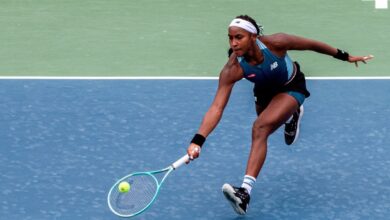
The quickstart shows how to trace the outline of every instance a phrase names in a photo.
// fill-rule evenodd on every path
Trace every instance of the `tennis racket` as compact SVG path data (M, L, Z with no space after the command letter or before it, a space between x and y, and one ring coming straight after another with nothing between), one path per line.
M131 217L140 214L148 209L152 204L155 200L158 194L161 187L165 180L171 172L181 166L189 160L188 154L187 154L169 166L163 169L154 171L144 172L138 172L130 174L122 178L115 183L111 188L108 194L107 199L108 205L111 211L115 214L121 217ZM125 193L119 191L119 184L123 181L127 181L130 185L130 190ZM163 177L159 183L156 174L161 174L165 173Z

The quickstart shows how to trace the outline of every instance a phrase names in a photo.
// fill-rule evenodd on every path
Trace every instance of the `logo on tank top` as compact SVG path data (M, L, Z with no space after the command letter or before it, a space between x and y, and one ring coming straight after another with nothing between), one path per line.
M256 76L255 72L254 74L253 72L252 74L250 74L246 77L251 78L252 78Z
M275 62L271 64L270 67L271 71L277 68L278 66L278 64L279 63Z

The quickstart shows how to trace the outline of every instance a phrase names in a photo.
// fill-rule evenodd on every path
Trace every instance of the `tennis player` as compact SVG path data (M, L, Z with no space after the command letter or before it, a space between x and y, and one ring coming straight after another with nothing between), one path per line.
M238 214L246 214L252 188L265 160L267 152L267 138L277 129L285 123L285 141L287 145L294 143L298 136L299 130L299 124L303 114L303 102L310 94L306 87L305 76L301 71L299 64L291 59L287 52L291 50L308 50L331 56L337 59L358 65L358 61L365 63L374 56L353 56L342 50L333 47L323 42L283 33L268 35L262 35L262 27L257 25L256 21L247 15L241 15L232 20L228 28L228 34L230 47L229 54L229 59L221 71L219 78L219 83L214 100L205 115L198 131L193 138L187 150L191 160L199 157L201 148L207 137L217 125L221 118L233 87L236 82L244 78L254 83L254 94L256 110L258 117L253 123L251 148L244 178L241 187L224 184L222 190L225 196Z

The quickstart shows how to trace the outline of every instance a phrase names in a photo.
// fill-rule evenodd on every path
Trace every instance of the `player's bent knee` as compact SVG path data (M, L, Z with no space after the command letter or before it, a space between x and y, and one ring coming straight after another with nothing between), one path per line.
M253 124L252 130L252 134L253 138L267 138L272 132L273 128L272 124L261 121L256 120Z

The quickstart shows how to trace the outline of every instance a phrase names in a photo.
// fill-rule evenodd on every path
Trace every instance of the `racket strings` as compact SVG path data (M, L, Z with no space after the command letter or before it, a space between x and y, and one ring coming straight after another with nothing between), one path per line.
M123 193L119 192L118 187L115 187L110 196L110 202L111 206L115 211L121 215L128 216L135 214L147 207L153 199L156 193L157 189L157 184L156 180L153 176L146 174L142 174L138 175L135 175L123 180L128 182L131 187L129 192Z

